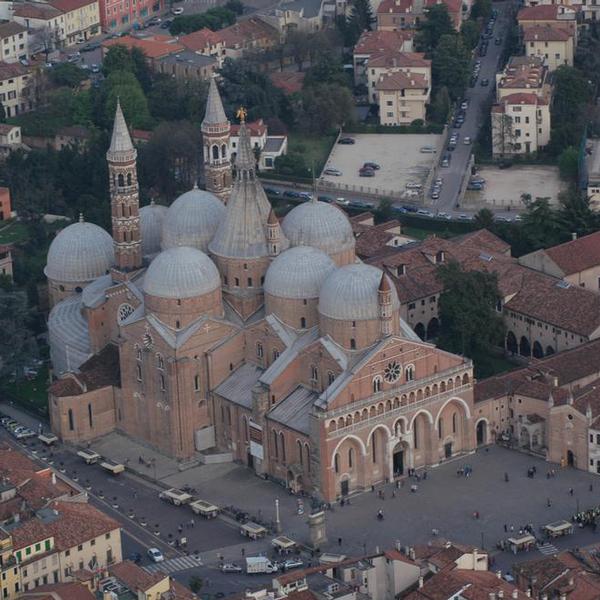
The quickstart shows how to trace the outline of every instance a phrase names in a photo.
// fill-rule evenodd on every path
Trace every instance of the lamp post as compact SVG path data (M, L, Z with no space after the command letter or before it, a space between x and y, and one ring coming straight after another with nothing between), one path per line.
M279 499L275 499L275 527L276 533L280 534L282 530L281 527L280 517L279 506Z

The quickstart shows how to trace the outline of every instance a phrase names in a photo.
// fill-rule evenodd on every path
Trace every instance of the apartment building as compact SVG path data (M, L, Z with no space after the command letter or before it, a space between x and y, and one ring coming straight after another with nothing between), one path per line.
M399 71L386 74L380 78L376 85L376 89L379 96L380 124L390 126L409 125L416 120L425 120L426 109L430 96L430 81L423 75Z
M545 65L545 59L539 56L513 56L509 60L505 68L502 72L496 74L496 97L498 101L507 96L517 93L533 93L541 99L551 102L552 94L552 87L548 73L548 69Z
M551 72L563 65L573 66L574 61L575 41L575 37L569 30L551 25L533 25L523 30L523 41L525 48L526 56L538 56L544 58L545 62Z
M50 0L50 5L62 12L64 16L64 42L67 47L87 40L91 37L97 35L100 31L100 11L99 0Z
M219 68L220 68L225 57L225 50L224 41L217 31L215 32L207 28L202 29L180 37L179 42L188 50L204 56L212 57L216 60Z
M23 2L14 5L13 14L13 21L24 26L28 33L29 52L32 54L37 52L46 51L50 52L65 45L65 17L62 11L49 4L41 2Z
M577 11L575 7L559 4L548 4L544 5L525 7L520 10L517 16L517 20L520 27L524 30L529 27L538 25L556 27L570 32L574 37L575 47L577 44Z
M381 30L363 32L354 48L353 55L354 76L356 84L367 84L367 65L372 57L381 55L387 53L412 52L413 48L412 37L408 32Z
M27 28L23 25L14 21L9 21L5 20L0 22L0 60L7 63L14 63L28 58L28 35Z
M526 93L520 92L504 96L491 108L492 124L492 138L493 156L501 157L535 153L547 145L550 139L550 109L548 101L540 98L534 93Z
M165 8L165 0L135 0L122 2L122 0L99 0L100 22L102 31L107 32L113 32L125 29L130 29L134 24L143 22L152 16L162 12Z
M11 117L30 110L34 108L33 96L30 92L29 87L31 84L31 75L28 69L19 63L10 63L0 62L0 101L4 108L7 117Z

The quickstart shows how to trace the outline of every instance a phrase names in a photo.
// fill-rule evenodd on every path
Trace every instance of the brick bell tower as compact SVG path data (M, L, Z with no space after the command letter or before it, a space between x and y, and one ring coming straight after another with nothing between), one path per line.
M108 164L111 205L112 234L114 243L115 263L112 273L115 280L126 280L130 273L142 267L142 256L141 233L139 211L139 191L136 164L137 152L132 143L119 101L117 101L111 144L106 156Z
M203 141L203 151L205 182L205 188L226 203L230 196L232 188L232 172L229 146L230 136L230 123L226 116L214 76L210 83L205 116L201 126Z

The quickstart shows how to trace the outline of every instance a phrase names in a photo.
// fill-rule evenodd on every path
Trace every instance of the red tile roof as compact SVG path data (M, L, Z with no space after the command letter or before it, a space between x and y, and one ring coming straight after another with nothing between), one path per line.
M368 62L368 67L384 67L388 68L397 67L404 67L408 68L412 67L431 68L431 60L425 59L424 53L410 52L402 52L394 50L388 50L381 52L374 52Z
M401 14L412 13L413 5L413 0L382 0L377 9L377 14Z
M49 4L59 10L65 13L73 11L95 3L98 1L96 0L50 0Z
M55 584L37 586L34 590L28 593L26 592L20 596L21 600L95 600L96 596L85 586L79 583L59 583Z
M361 35L354 48L354 55L372 54L387 51L401 51L404 41L404 37L403 32L394 31L373 30L375 31L364 31Z
M224 42L219 32L215 32L207 28L202 29L180 37L179 40L185 47L195 52L204 50L212 45L214 45Z
M19 63L10 63L0 62L0 80L4 80L15 77L26 75L30 72L28 69Z
M186 48L174 38L164 35L155 35L145 38L140 38L128 36L112 39L108 39L102 42L102 47L109 48L115 46L124 46L129 49L134 48L138 48L143 51L147 58L154 59L160 58L183 51Z
M43 20L50 20L59 16L64 13L48 4L45 4L41 2L26 2L24 3L16 3L14 10L13 15L24 18Z
M562 28L549 25L534 25L526 27L523 33L523 37L524 41L567 41L573 36L570 32Z
M517 21L535 21L558 20L559 15L564 12L566 7L556 4L548 4L544 5L532 6L523 8L518 12ZM575 17L575 11L573 11L573 17Z
M228 48L233 49L242 49L252 45L253 43L261 40L271 44L277 43L280 37L277 30L260 19L251 18L246 20L241 21L219 31L219 35L222 37L224 45Z
M399 72L386 73L380 77L376 84L376 90L391 91L409 89L428 89L429 85L427 78L423 75L418 73L405 73L401 71Z
M145 592L152 587L161 581L167 576L163 573L148 573L134 563L128 560L114 565L109 568L110 574L119 580L131 591L136 593L139 591Z
M534 93L517 92L519 93L510 94L501 98L500 102L504 104L511 104L513 105L518 104L541 105L546 105L549 103L547 101L541 98Z
M302 91L305 74L304 72L276 72L269 74L270 79L274 86L282 90L287 95L288 95Z
M543 251L563 272L566 276L584 271L591 268L600 266L600 231L588 235L550 248Z
M246 127L249 131L251 136L257 137L261 136L267 132L267 127L261 118L259 120L251 122L246 123ZM240 124L231 124L231 136L239 136Z

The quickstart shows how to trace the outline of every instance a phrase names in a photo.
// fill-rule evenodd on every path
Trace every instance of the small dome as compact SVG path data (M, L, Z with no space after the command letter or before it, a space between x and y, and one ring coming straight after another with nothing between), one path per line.
M221 286L221 281L217 268L208 256L199 250L187 247L176 247L163 251L153 260L148 268L144 278L143 287L146 294L163 298L180 299L204 295L213 291Z
M206 191L195 188L178 197L168 209L163 225L161 246L163 250L179 246L188 246L204 251L208 250L208 244L225 215L225 206L217 197Z
M299 246L285 251L274 260L267 270L265 279L264 288L265 293L279 297L293 299L317 298L322 284L325 279L337 267L332 259L324 252L315 248L307 246Z
M61 230L50 245L47 257L47 262L44 272L49 279L62 282L82 282L91 281L107 273L114 263L114 253L112 237L100 227L91 223L80 221Z
M302 245L315 247L331 255L354 247L355 242L351 225L347 217L343 211L335 206L321 201L310 201L297 206L288 213L282 223L283 232L293 247Z
M382 271L374 266L363 264L352 264L340 268L333 272L325 281L321 289L318 311L325 317L342 320L362 320L377 319L379 315L378 292L381 280ZM391 289L393 310L399 309L399 302L395 288L392 284Z
M167 213L167 207L152 202L151 204L143 207L139 210L140 218L142 245L142 251L144 256L148 256L156 254L161 251L161 241L163 222Z

